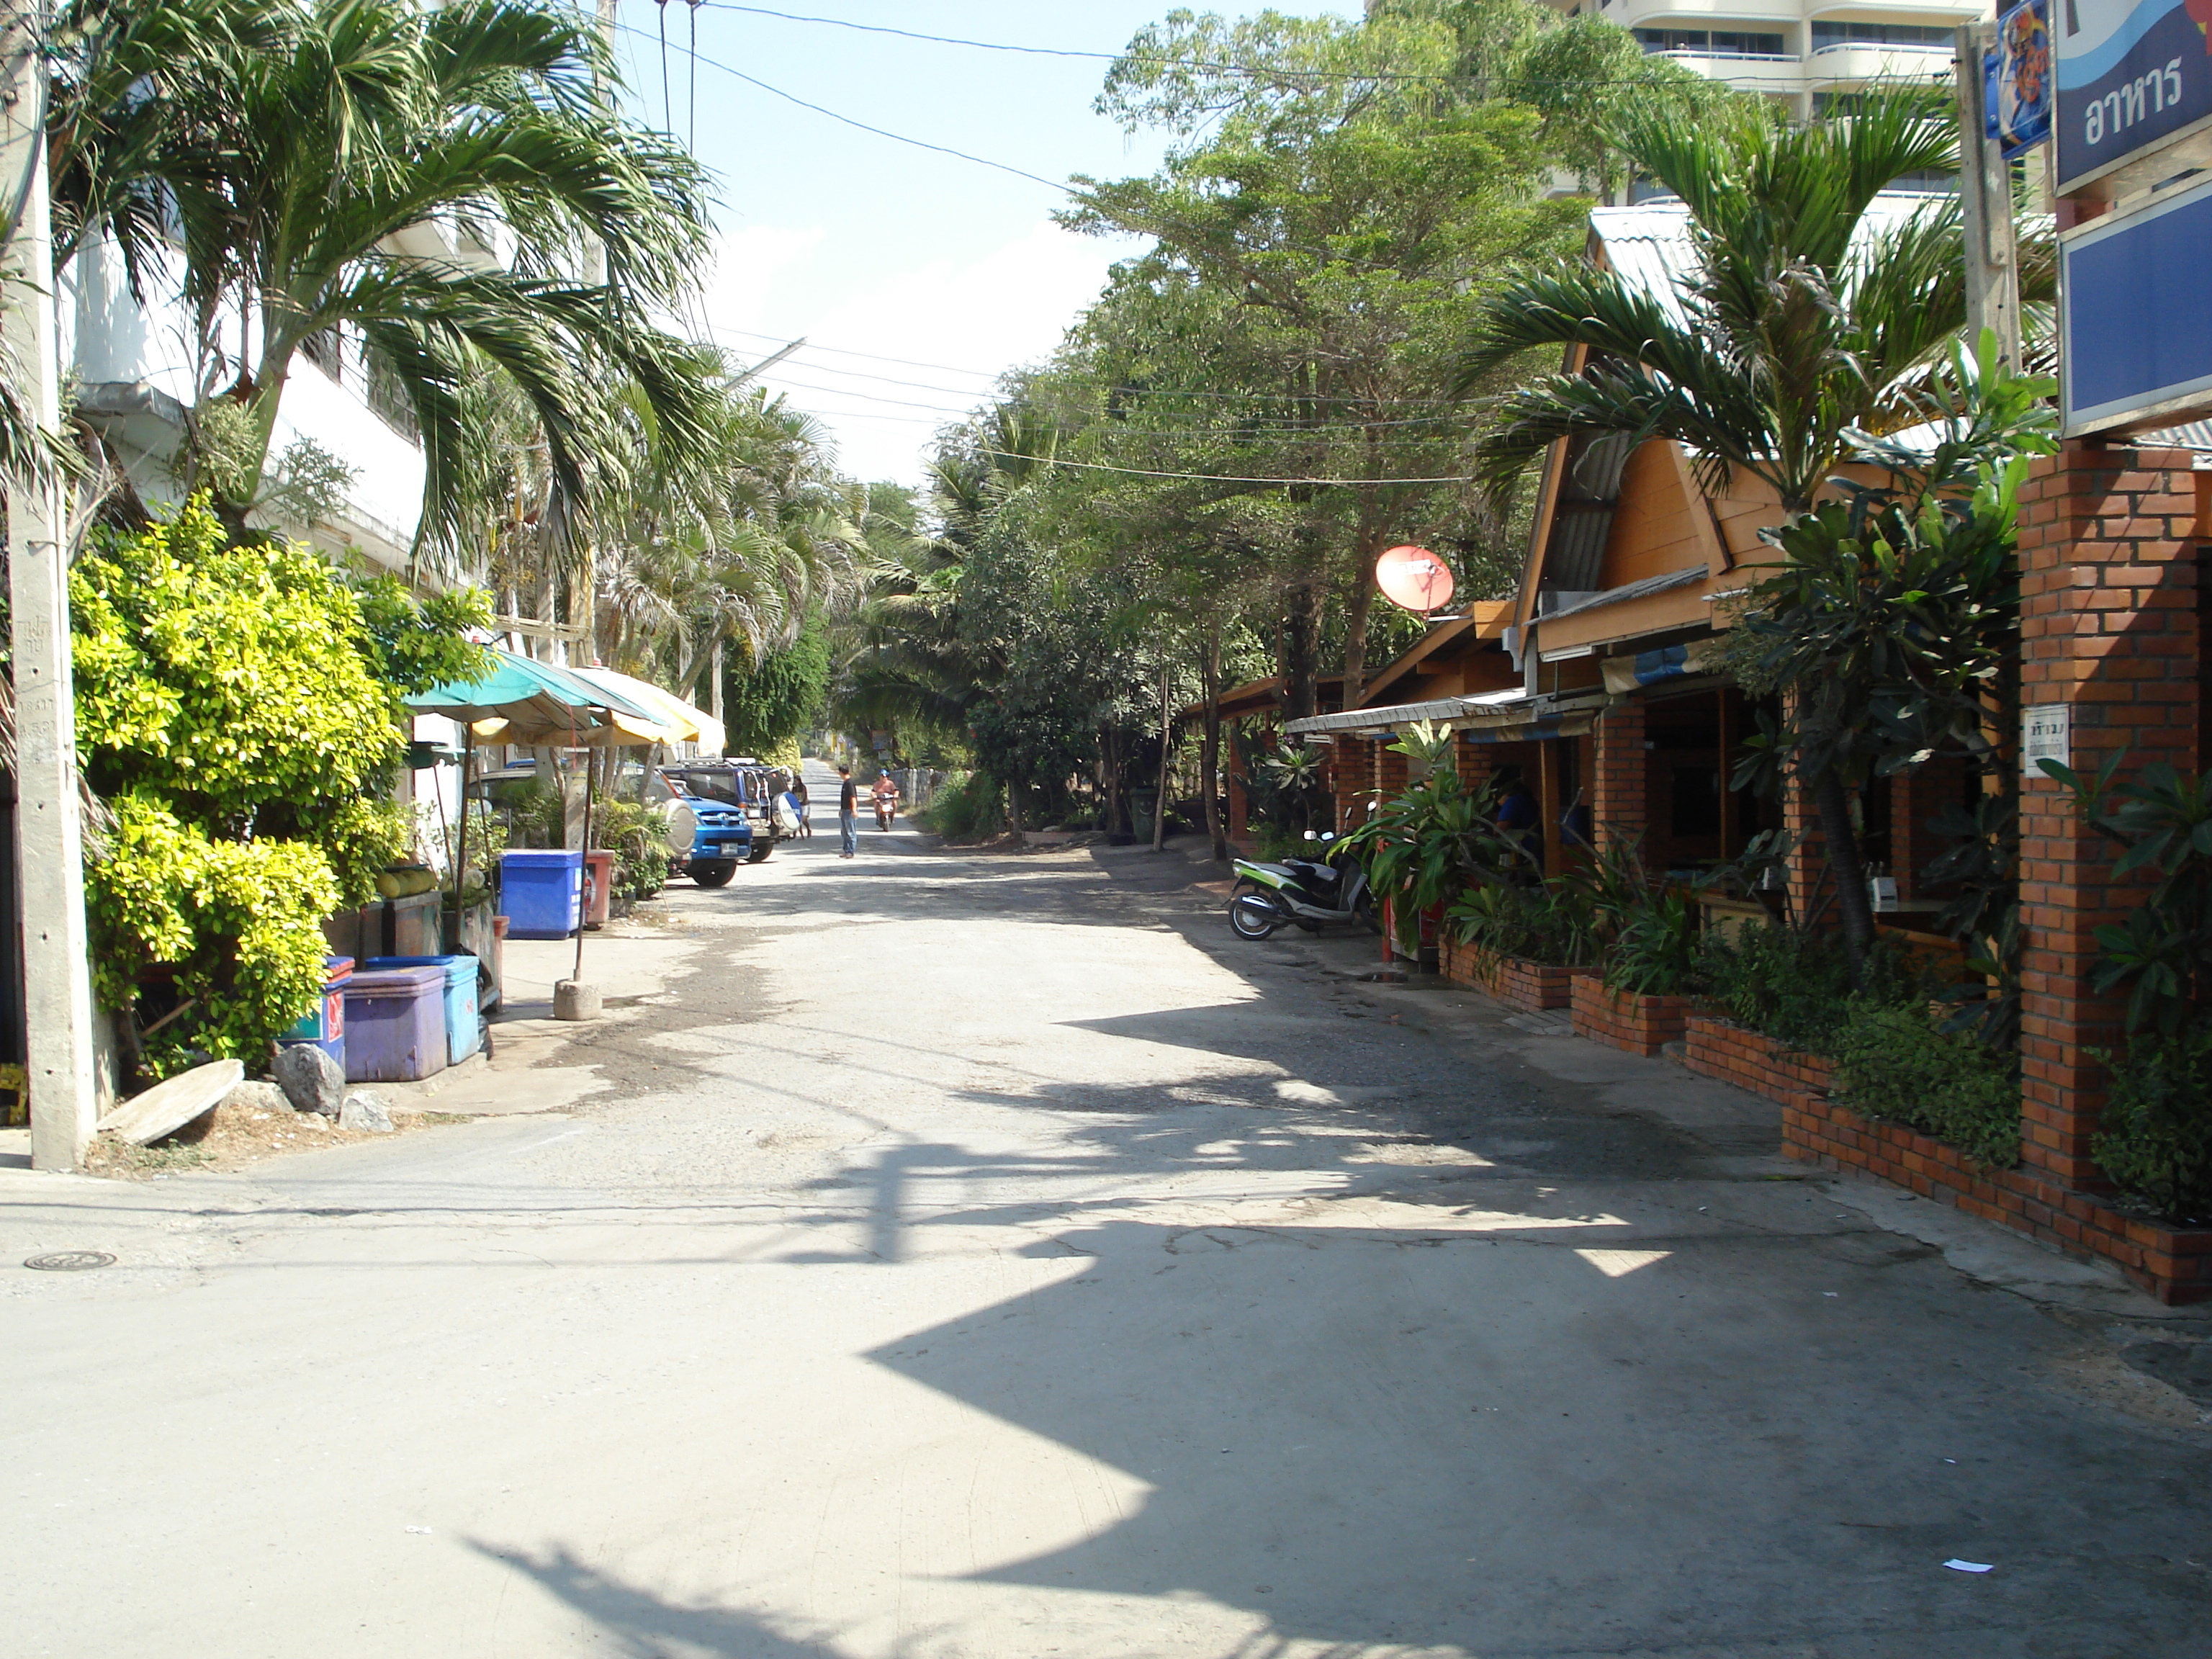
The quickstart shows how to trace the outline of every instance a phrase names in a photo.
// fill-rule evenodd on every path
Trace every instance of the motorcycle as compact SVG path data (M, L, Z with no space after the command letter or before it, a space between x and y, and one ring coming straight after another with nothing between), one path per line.
M892 795L878 795L874 798L873 803L876 820L879 831L887 831L891 829L896 814L896 797Z
M1232 928L1241 939L1264 940L1286 923L1313 933L1327 923L1352 922L1379 933L1380 922L1363 867L1354 860L1340 862L1337 855L1325 851L1321 859L1287 859L1277 864L1238 859L1232 865L1237 881L1228 908ZM1307 831L1304 839L1327 846L1337 839L1334 833Z

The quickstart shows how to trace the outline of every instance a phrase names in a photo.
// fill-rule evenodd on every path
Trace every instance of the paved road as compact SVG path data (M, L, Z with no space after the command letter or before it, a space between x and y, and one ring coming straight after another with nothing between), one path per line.
M150 1187L10 1174L0 1182L0 1320L9 1518L0 1647L11 1656L835 1656L838 1659L1379 1659L1379 1656L2203 1656L2212 1579L2212 1462L2199 1403L2148 1375L2185 1376L2205 1330L2052 1266L2054 1306L1994 1284L2018 1261L1972 1231L1946 1254L1869 1216L1886 1200L1785 1176L1762 1110L1672 1072L1507 1024L1474 998L1362 983L1358 941L1237 945L1187 863L1134 850L989 858L928 854L904 828L843 864L823 835L711 893L673 890L666 984L589 1032L598 1093L548 1088L557 1113L499 1118ZM12 1267L33 1248L109 1249L118 1267L64 1277Z

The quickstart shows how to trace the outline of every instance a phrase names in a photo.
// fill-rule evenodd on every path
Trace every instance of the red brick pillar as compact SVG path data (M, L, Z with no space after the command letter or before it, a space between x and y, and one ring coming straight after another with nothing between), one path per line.
M1646 734L1646 708L1642 702L1631 701L1613 705L1599 716L1592 732L1590 806L1597 845L1602 849L1643 835L1648 825Z
M2070 711L2070 762L2076 773L2090 773L2117 750L2128 750L2124 775L2160 758L2187 769L2198 764L2200 647L2196 609L2196 502L2188 453L2069 446L2039 463L2021 493L2020 557L2022 581L2022 707L2063 704ZM2149 883L2112 881L2113 847L2082 823L2065 791L2038 771L2021 776L2021 918L2023 927L2023 1162L2073 1187L2100 1181L2089 1149L2103 1102L2104 1073L2087 1051L2121 1042L2124 1003L2090 994L2097 926L2122 920Z

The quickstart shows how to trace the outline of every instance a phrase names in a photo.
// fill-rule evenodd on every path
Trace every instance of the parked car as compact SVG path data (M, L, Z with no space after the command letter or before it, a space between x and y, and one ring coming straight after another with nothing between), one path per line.
M789 787L790 773L743 757L722 761L684 763L655 769L659 782L698 817L698 839L686 860L700 885L718 886L726 883L738 861L757 863L769 857L779 842L796 836L798 825L775 810L777 799ZM743 827L743 851L739 852L738 828ZM702 864L708 869L706 878L697 872Z

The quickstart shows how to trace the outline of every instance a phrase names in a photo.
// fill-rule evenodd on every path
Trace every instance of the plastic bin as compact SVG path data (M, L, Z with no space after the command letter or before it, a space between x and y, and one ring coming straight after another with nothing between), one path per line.
M448 1064L458 1065L482 1046L483 1027L479 1006L479 978L482 964L473 954L439 956L376 957L363 963L364 970L377 971L403 968L436 967L444 974L443 1011Z
M327 956L325 959L325 975L323 994L315 1009L276 1040L278 1048L310 1044L319 1048L343 1068L345 1063L344 988L356 969L354 958L343 956Z
M348 1082L414 1081L436 1074L448 1065L445 1004L446 971L442 967L421 966L356 971L344 987L346 1033L345 1073Z
M510 939L564 939L575 932L580 925L584 854L574 850L519 850L502 853L499 914L508 916Z
M586 866L584 920L586 926L602 927L609 921L613 854L610 849L594 849L584 854Z

